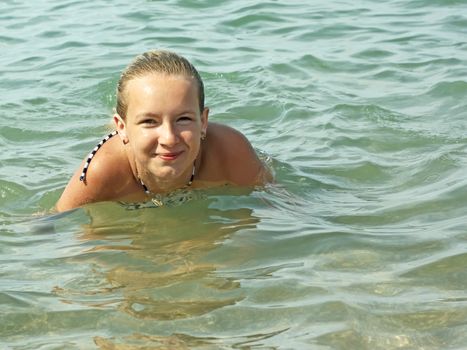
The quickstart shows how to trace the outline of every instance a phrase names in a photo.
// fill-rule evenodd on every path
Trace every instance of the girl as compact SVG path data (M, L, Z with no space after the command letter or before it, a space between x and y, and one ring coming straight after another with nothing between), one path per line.
M57 211L64 211L90 203L102 201L145 202L155 198L185 187L202 188L227 184L242 186L262 185L272 177L258 157L247 139L239 132L227 126L208 122L209 109L204 106L204 89L202 80L196 69L184 58L169 51L150 51L138 56L124 71L118 83L116 114L112 117L116 130L105 138L91 153L72 177L56 205Z

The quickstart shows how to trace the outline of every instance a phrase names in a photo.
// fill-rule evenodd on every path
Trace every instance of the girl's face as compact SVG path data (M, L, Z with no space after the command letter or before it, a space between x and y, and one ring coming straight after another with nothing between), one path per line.
M201 135L207 131L208 109L200 113L199 107L197 86L194 80L183 76L152 73L130 80L126 87L127 114L124 122L118 115L114 118L120 137L127 140L134 157L139 176L146 179L155 178L159 184L185 182L190 177L193 165L199 152Z

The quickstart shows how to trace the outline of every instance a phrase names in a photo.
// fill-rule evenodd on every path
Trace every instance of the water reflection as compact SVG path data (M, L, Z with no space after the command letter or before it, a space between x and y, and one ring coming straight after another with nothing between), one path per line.
M244 336L219 338L209 337L196 337L185 334L178 333L168 336L152 336L139 333L135 333L125 338L125 343L121 343L113 339L101 337L95 337L94 342L102 350L128 349L137 350L149 349L156 350L171 349L176 350L199 349L221 349L227 346L236 349L249 349L251 345L256 342L268 339L287 331L287 329L280 330L262 334L257 334Z
M217 309L234 304L244 298L237 282L233 279L220 276L216 271L222 264L222 259L216 256L214 264L209 256L216 253L216 248L221 245L234 233L240 230L255 228L259 220L253 214L252 209L244 208L229 209L216 207L216 197L207 200L197 201L173 208L167 207L129 210L116 204L100 204L91 206L86 209L90 222L82 227L82 231L79 235L80 245L84 251L72 258L74 263L84 264L90 270L69 280L65 285L55 288L54 292L66 303L72 303L115 310L142 320L154 320L161 321L183 319L203 315Z

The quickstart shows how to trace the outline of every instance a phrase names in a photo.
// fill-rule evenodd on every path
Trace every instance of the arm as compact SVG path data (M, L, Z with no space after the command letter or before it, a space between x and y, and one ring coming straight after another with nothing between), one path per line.
M121 143L116 138L110 140L104 145L96 153L89 165L85 181L79 181L85 161L82 162L81 166L77 169L67 185L56 205L56 209L59 211L69 210L83 205L96 202L117 199L123 197L131 186L131 171L124 151L121 147Z
M92 162L92 171L88 171L86 178L86 181L80 181L79 177L80 177L82 171L82 167L76 170L63 192L56 205L56 210L60 212L79 207L90 203L102 201L108 199L108 186L105 186L105 182L109 180L105 174L110 172L102 172L102 166L95 161Z

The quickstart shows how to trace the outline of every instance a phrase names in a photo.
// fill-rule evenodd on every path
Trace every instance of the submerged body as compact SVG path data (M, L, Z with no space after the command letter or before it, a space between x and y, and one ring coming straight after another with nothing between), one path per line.
M141 202L150 200L152 195L165 194L188 185L194 188L201 188L229 184L244 186L259 185L270 179L270 174L259 159L248 140L241 133L230 127L215 123L208 123L209 109L204 107L204 91L200 95L200 79L183 73L161 72L145 69L126 80L117 99L117 112L113 118L118 135L109 139L95 154L87 169L85 178L80 181L84 164L75 172L56 205L57 211L63 211L90 203L104 201ZM160 55L166 52L155 52ZM175 55L175 59L181 58Z

